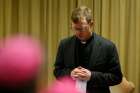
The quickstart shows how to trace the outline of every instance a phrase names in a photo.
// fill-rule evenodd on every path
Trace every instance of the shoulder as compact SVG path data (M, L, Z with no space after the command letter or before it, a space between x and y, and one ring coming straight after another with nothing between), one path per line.
M94 39L95 43L98 43L100 46L108 48L112 48L116 46L115 45L112 41L105 38L101 36L96 34L97 33L94 33L94 37L95 41Z
M100 52L104 55L110 56L114 55L117 56L118 54L117 47L116 46L112 41L100 36L96 34L93 36L95 36L94 40L95 39L96 46L99 51L100 49Z
M60 45L65 45L70 44L74 42L76 38L75 36L71 36L66 38L65 38L60 41Z

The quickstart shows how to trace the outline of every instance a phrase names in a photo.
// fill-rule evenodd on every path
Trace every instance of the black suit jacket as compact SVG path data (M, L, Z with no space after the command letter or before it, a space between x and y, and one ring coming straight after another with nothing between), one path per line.
M109 86L112 86L120 83L122 79L122 75L120 67L119 59L116 47L115 46L111 41L105 39L94 33L93 34L93 40L91 41L92 45L92 50L89 61L88 65L88 69L92 72L91 78L88 82L87 87L87 92L90 93L110 93ZM77 37L74 36L70 37L61 41L59 46L56 58L55 65L54 74L56 78L59 78L68 75L70 75L71 71L76 67L75 53L76 38Z

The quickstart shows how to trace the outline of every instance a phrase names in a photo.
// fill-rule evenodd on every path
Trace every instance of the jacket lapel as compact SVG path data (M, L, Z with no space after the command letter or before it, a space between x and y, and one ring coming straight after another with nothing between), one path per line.
M76 63L75 60L76 62L75 57L75 50L76 42L76 38L74 37L73 36L70 40L66 49L67 49L66 52L67 50L66 55L63 56L66 56L67 64L68 66L75 67Z
M100 50L99 49L100 45L99 47L98 37L94 32L93 35L93 39L92 44L92 48L91 52L92 50L89 62L89 67L91 68L94 67L92 66L96 64L96 60L100 52L99 53Z

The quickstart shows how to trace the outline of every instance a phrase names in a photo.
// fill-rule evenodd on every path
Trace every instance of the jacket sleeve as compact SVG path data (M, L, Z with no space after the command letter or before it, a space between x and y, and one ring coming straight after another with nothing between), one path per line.
M122 79L122 74L120 64L118 55L117 50L114 44L110 47L109 47L107 51L108 53L106 54L108 54L107 58L108 56L107 60L108 58L107 62L108 60L107 65L107 71L103 72L94 71L90 72L92 73L91 78L88 83L89 83L90 86L100 87L104 86L103 87L107 86L111 86L116 85L120 83Z
M57 53L55 62L54 67L54 72L53 70L54 75L57 79L61 77L70 75L70 71L72 71L70 69L65 67L64 60L64 43L62 40L59 45Z

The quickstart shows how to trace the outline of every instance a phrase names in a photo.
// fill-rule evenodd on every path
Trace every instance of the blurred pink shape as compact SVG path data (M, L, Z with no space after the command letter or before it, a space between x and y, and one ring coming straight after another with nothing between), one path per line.
M25 36L24 36L18 35L20 36L16 36L10 37L1 42L0 47L0 86L2 86L15 87L23 84L31 80L37 76L39 69L40 66L42 62L42 52L40 44L36 41L29 37Z
M75 85L75 80L74 82L71 78L67 77L65 77L63 78L58 81L56 81L50 86L49 87L46 91L40 92L43 93L79 93L76 88Z

